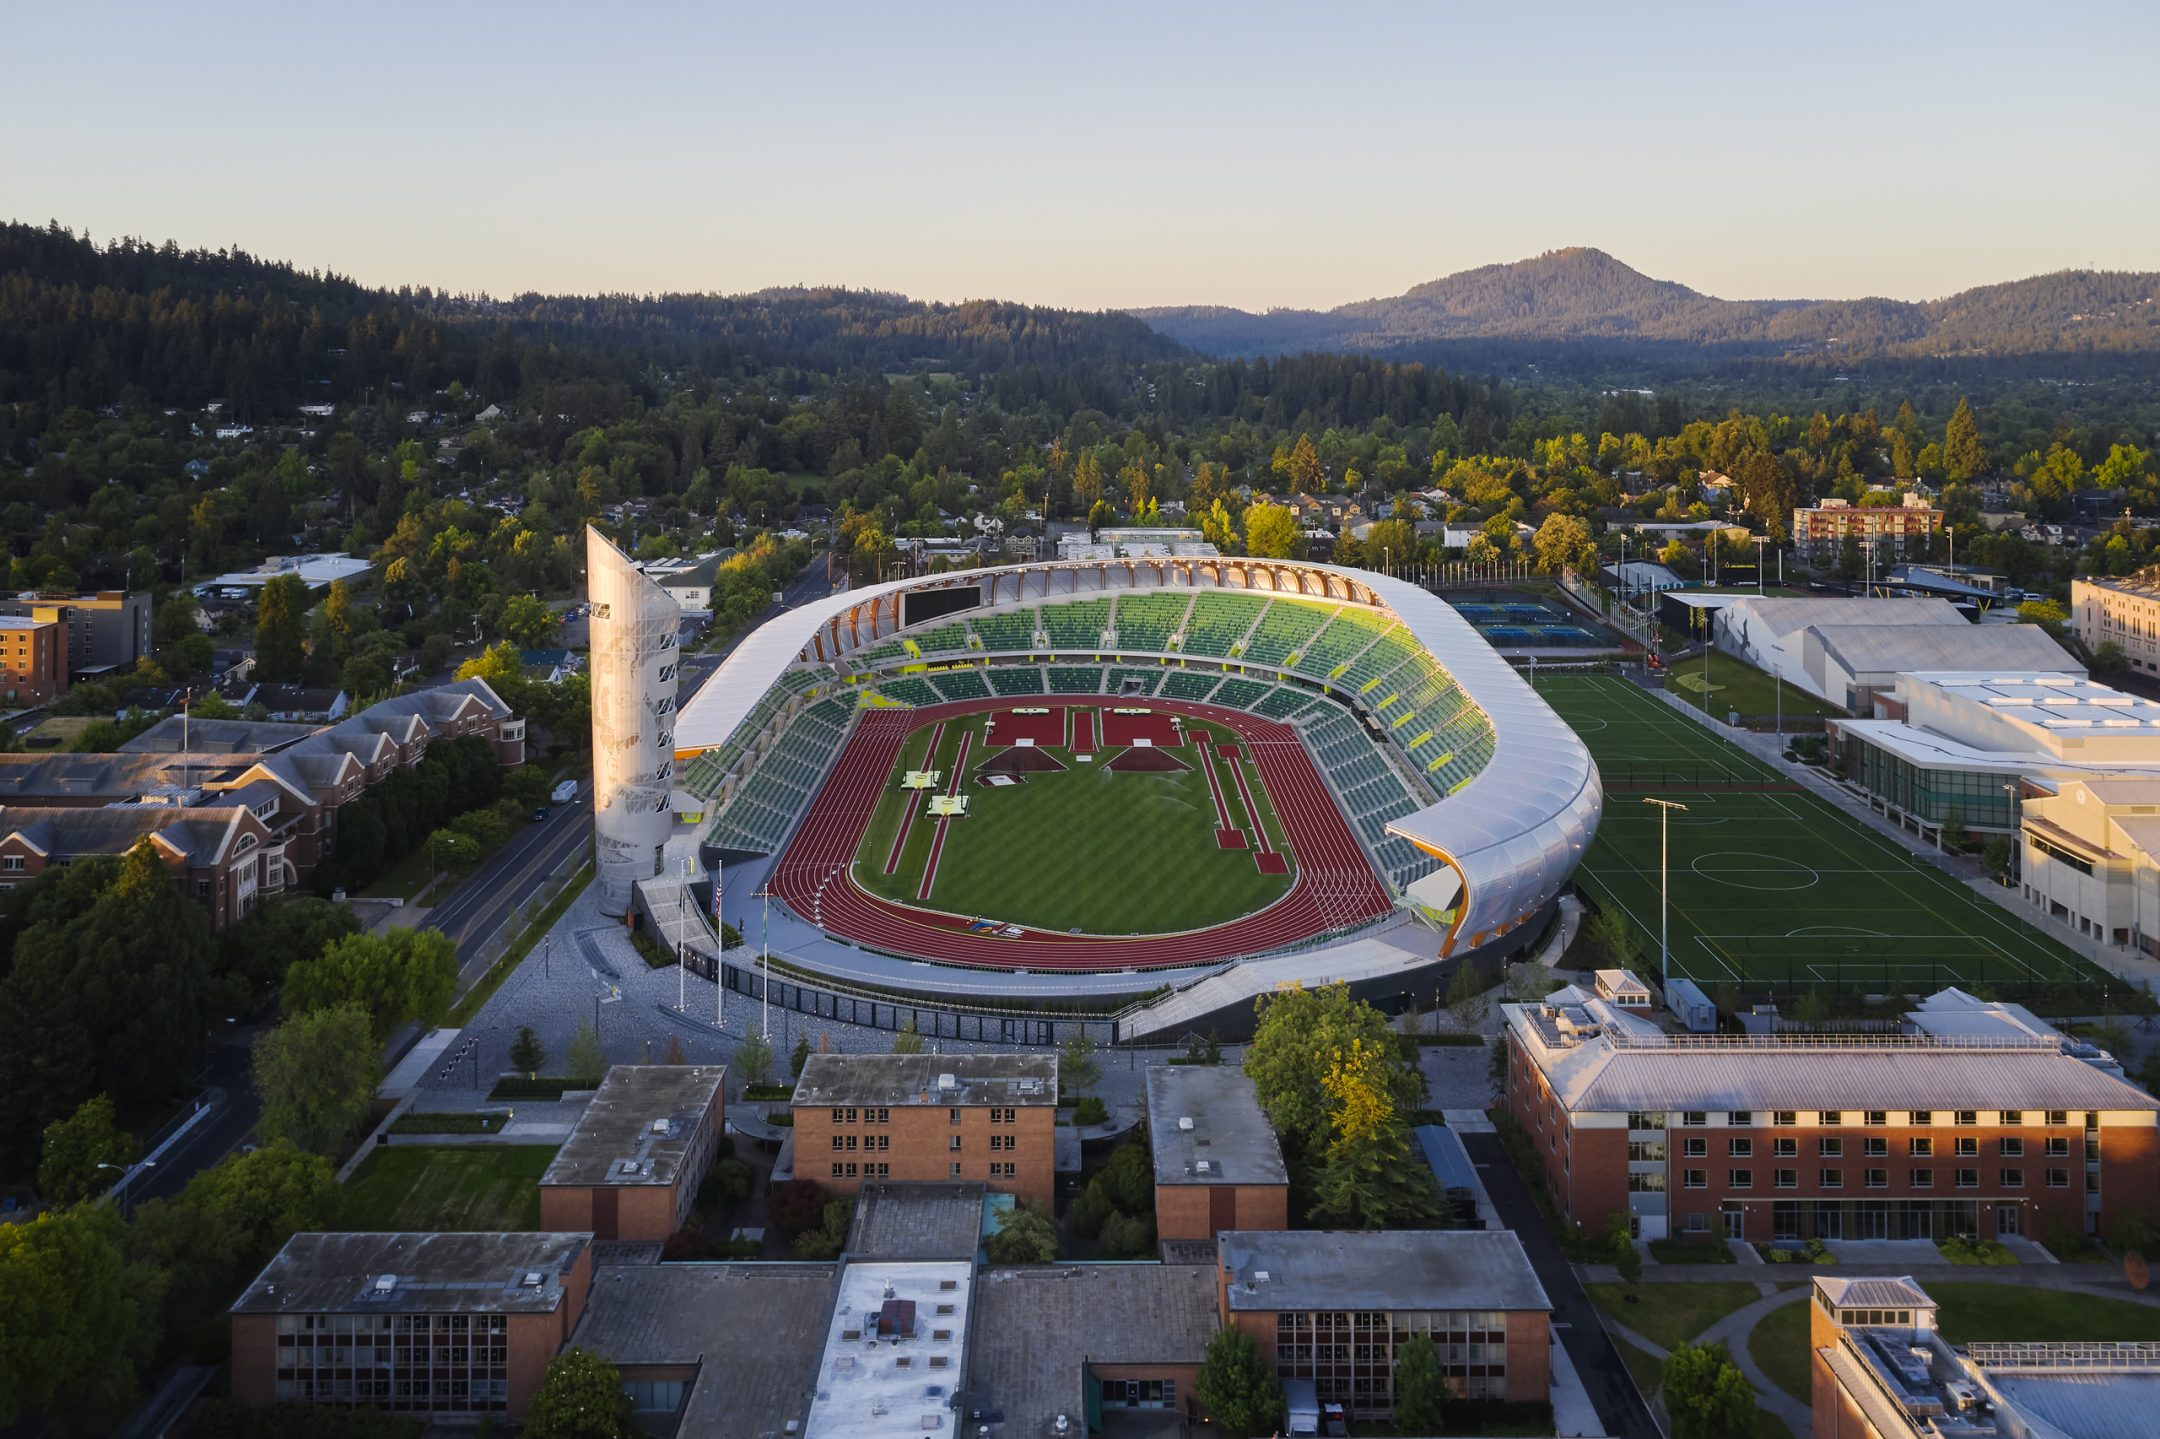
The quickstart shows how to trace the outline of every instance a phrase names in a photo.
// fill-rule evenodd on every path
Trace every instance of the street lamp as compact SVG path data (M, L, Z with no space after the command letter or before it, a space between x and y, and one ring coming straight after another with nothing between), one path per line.
M133 1172L129 1165L104 1162L98 1162L94 1167L99 1170L118 1170L123 1176L117 1186L117 1202L124 1215L126 1211L126 1187ZM145 1169L156 1166L157 1160L146 1160L141 1163L140 1167Z
M1660 983L1669 981L1669 815L1675 810L1685 811L1688 807L1682 803L1646 796L1644 803L1658 807L1661 812L1660 879Z

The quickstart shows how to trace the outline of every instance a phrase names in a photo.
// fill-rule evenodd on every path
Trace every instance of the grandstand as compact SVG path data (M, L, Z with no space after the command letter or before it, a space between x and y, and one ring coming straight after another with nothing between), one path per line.
M709 833L710 842L722 848L768 853L778 849L830 769L849 728L856 704L852 694L841 694L812 705L793 718L740 785L725 800Z
M991 687L997 694L1007 696L1029 696L1043 694L1045 687L1044 677L1039 666L1001 666L990 670L988 677Z
M1046 606L1041 613L1051 649L1098 651L1103 648L1103 638L1109 622L1111 601L1105 599L1076 601Z
M1049 691L1054 694L1095 694L1101 691L1102 671L1098 668L1083 668L1068 666L1053 666L1048 669Z
M1153 696L1163 677L1163 672L1159 670L1139 670L1127 668L1119 668L1111 671L1108 677L1107 689L1110 694L1135 694Z
M1159 692L1164 699L1206 700L1221 682L1221 675L1180 669L1166 674Z
M1036 641L1037 612L1032 606L1023 609L979 613L972 616L969 622L983 651L990 653L1016 653L1031 652L1038 648Z
M1298 654L1335 612L1335 607L1283 600L1269 602L1246 645L1242 656L1248 663L1275 666L1287 664L1292 656Z
M1181 591L1142 591L1117 597L1113 623L1116 647L1126 651L1167 652L1173 649L1175 640L1184 627L1187 613L1193 602L1193 594Z
M1232 591L1208 590L1196 595L1185 627L1184 653L1228 658L1238 656L1245 637L1270 604L1267 597Z
M982 674L973 668L966 668L934 673L928 676L929 683L947 700L956 701L988 698L991 692Z

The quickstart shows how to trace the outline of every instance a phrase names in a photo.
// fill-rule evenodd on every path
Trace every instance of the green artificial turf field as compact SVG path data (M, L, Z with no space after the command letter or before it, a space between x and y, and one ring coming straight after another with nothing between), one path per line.
M1617 904L1630 920L1637 947L1654 969L1659 936L1660 814L1645 798L1671 799L1688 807L1670 816L1671 972L1708 987L1729 982L1747 989L1829 983L1846 990L1900 994L1948 986L1988 986L2010 997L2041 986L2107 982L2102 973L2041 933L1632 684L1617 676L1539 676L1537 689L1582 737L1600 766L1606 792L1602 824L1577 879L1600 905Z
M952 913L1052 930L1116 935L1166 933L1208 927L1263 908L1287 892L1296 874L1261 874L1251 849L1221 850L1216 843L1216 811L1192 744L1162 750L1195 767L1175 773L1124 773L1106 768L1119 750L1099 750L1092 762L1078 762L1067 749L1044 746L1040 752L1067 766L1061 771L1026 774L1022 784L993 788L974 783L980 764L1007 751L983 746L985 714L947 721L935 756L927 756L931 727L909 736L857 853L854 876L880 897ZM907 770L937 769L949 785L962 733L971 736L966 761L968 814L950 821L929 897L917 898L938 827L924 812L925 795L898 788ZM1248 754L1240 763L1273 847L1288 856L1280 824ZM884 871L909 801L917 807L897 870ZM1216 771L1233 818L1242 803L1228 765L1218 760ZM1228 731L1188 718L1186 732L1235 739Z

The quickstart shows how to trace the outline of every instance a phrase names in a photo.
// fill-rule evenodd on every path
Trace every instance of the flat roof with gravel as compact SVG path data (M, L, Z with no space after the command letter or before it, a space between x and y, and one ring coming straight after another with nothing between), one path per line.
M1148 1127L1157 1184L1281 1185L1289 1181L1279 1142L1258 1101L1254 1084L1241 1070L1226 1066L1154 1066L1147 1074Z
M725 1066L619 1065L612 1067L539 1183L544 1186L667 1185L676 1181L697 1129L709 1113L725 1077Z

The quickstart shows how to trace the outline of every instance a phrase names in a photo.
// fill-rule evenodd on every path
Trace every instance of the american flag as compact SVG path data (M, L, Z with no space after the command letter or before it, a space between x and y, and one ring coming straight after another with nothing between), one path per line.
M716 860L712 889L712 918L716 936L723 932L723 883L724 865Z

